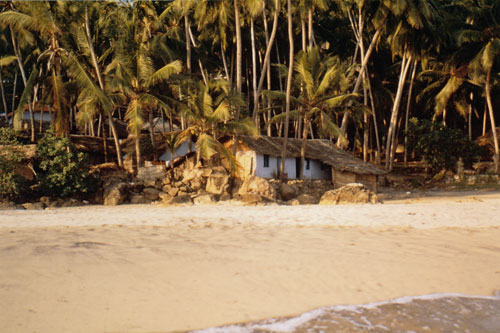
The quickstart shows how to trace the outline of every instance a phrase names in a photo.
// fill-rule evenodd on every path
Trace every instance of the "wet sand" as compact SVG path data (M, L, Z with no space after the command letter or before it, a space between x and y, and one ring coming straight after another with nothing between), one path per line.
M469 295L492 295L500 286L500 195L496 192L402 199L379 205L347 206L255 207L218 206L169 208L153 206L85 207L38 211L0 211L0 326L4 332L160 332L181 331L298 314L320 307L337 304L363 304L406 296L439 293L457 293Z

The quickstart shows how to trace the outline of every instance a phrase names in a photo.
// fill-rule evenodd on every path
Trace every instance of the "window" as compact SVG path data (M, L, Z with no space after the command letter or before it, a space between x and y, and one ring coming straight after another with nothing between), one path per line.
M306 163L306 168L304 169L309 170L310 170L310 159L306 159L305 165Z
M269 168L269 155L264 154L264 158L263 165L264 168Z

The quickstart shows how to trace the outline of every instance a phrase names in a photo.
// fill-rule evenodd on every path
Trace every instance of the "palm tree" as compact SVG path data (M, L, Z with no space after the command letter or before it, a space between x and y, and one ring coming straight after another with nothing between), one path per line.
M500 15L500 2L492 0L478 0L475 4L478 6L472 9L472 16L467 28L460 32L459 39L461 46L465 47L475 56L469 61L470 76L474 82L484 85L484 92L488 109L493 136L494 150L494 154L493 158L495 167L495 172L499 173L500 153L493 106L491 95L492 74L494 66L499 64L498 60L500 56L500 25L497 20Z
M71 24L71 37L74 39L75 45L73 50L68 45L66 49L70 50L71 54L64 58L70 76L74 78L80 89L78 100L79 111L78 116L80 123L85 124L92 123L95 116L99 114L99 125L101 124L103 115L108 118L112 136L114 140L118 164L121 168L123 165L121 149L113 115L114 104L110 96L110 92L105 86L106 82L103 73L103 59L102 55L103 51L94 44L99 44L96 36L100 36L104 28L104 22L95 22L91 25L91 17L98 17L99 13L107 10L104 4L99 2L92 3L80 3L79 7L71 10L78 10L82 19ZM106 146L105 134L103 133L105 148ZM101 126L98 126L98 133L100 133ZM103 48L112 46L106 45ZM101 57L101 61L97 60Z
M195 88L190 90L191 94L184 105L183 110L191 125L183 132L182 136L197 136L196 146L197 150L197 159L199 163L202 159L209 160L217 154L226 158L233 173L237 172L237 164L233 154L218 140L224 136L240 134L255 135L257 131L251 119L236 119L231 110L231 106L236 105L243 107L244 103L240 95L231 93L229 81L222 79L215 80L208 80L206 85L203 81L198 82Z
M125 8L126 12L121 14L125 20L124 31L124 36L116 41L115 56L113 60L107 67L105 73L109 76L108 83L113 90L122 94L128 104L125 114L125 119L128 123L128 130L135 138L136 162L137 169L141 166L141 155L140 142L141 128L145 121L145 116L156 108L162 107L169 108L164 99L153 89L156 85L167 82L172 75L178 73L182 70L182 63L178 60L173 61L156 70L150 49L149 39L152 34L156 17L155 9L149 4L139 2Z
M437 9L438 5L431 0L412 0L402 4L394 3L391 8L394 15L398 20L395 28L389 39L393 55L401 57L401 66L398 84L396 94L393 105L388 130L386 148L386 170L392 170L396 145L396 129L399 111L407 76L409 72L410 65L416 66L415 60L420 57L422 51L428 43L427 36L431 34L433 29L433 22L437 17ZM410 90L412 86L411 81Z
M296 58L294 68L297 74L296 79L302 88L299 97L293 100L298 104L298 108L300 115L304 121L301 152L301 164L299 178L303 179L303 168L308 135L311 122L316 121L320 130L325 134L331 137L337 137L342 135L341 131L331 119L328 111L335 111L341 108L345 109L349 103L349 108L354 114L366 109L356 102L356 94L351 94L345 93L349 86L348 80L344 73L346 69L343 65L338 57L321 57L320 51L318 47L312 47L306 52L300 51Z
M282 150L280 170L281 170L280 177L280 182L283 182L285 173L285 164L287 145L289 127L289 123L291 100L291 93L294 63L294 42L292 14L292 9L291 0L287 0L287 14L288 28L289 50L289 65L287 79L286 93L285 120L284 137Z

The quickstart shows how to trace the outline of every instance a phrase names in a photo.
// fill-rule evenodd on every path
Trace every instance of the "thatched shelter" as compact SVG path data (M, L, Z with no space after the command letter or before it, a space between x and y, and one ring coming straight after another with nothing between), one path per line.
M377 187L378 176L386 174L386 172L369 163L363 161L352 154L337 148L330 140L307 140L307 146L305 156L306 160L304 174L305 178L314 179L320 179L331 178L334 186L338 187L355 182L362 183L376 191ZM283 142L283 138L261 136L257 137L243 136L238 138L237 158L243 168L243 174L253 174L265 178L276 177L279 173L279 166ZM287 159L284 163L288 178L298 178L302 140L290 138L287 144ZM226 145L232 145L232 141Z

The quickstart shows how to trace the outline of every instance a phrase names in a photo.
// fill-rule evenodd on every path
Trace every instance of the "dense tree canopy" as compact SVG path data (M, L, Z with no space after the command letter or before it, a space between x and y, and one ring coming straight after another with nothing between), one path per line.
M0 118L3 125L26 131L33 142L44 136L42 126L36 126L37 111L48 110L53 116L53 126L57 135L65 137L75 134L114 137L118 164L123 165L115 123L126 122L129 135L135 139L137 165L141 163L140 137L148 135L155 150L154 123L160 118L170 122L170 132L175 128L198 141L200 158L209 158L215 154L231 155L218 141L222 136L248 134L336 140L340 147L351 150L376 163L384 156L387 170L393 169L398 145L405 143L408 123L411 117L437 122L445 126L462 131L471 139L487 134L491 139L489 155L498 171L499 149L496 126L500 105L500 0L310 0L292 1L289 8L284 0L177 0L173 1L22 1L0 2Z

